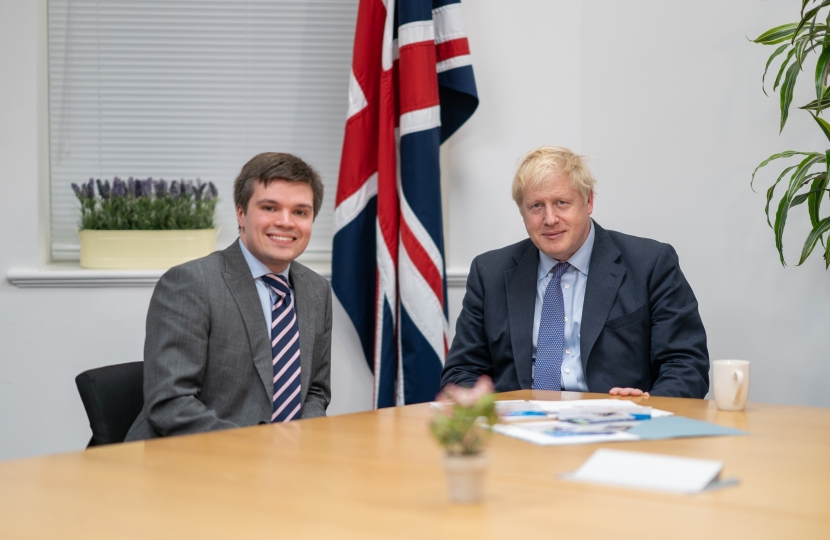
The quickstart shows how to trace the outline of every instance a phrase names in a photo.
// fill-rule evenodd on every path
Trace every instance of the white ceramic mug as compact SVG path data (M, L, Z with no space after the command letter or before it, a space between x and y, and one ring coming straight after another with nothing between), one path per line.
M712 364L714 391L715 402L720 410L737 411L745 408L749 391L750 375L750 362L745 360L714 360Z

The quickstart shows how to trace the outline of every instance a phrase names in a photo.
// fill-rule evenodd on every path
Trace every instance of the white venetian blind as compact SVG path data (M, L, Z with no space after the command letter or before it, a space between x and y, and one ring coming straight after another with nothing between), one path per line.
M162 1L106 0L49 0L49 76L51 188L51 247L54 260L77 260L79 206L69 185L93 178L132 177L213 181L220 191L216 222L222 229L218 247L226 246L237 236L231 185L245 161L264 150L295 153L317 168L326 185L326 197L304 260L325 261L330 259L334 198L344 127L357 0Z

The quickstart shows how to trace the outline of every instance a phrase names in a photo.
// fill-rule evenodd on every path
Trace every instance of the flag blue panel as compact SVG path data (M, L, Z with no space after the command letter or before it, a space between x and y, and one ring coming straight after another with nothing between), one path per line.
M403 338L402 343L404 378L406 382L404 389L404 399L406 404L421 403L434 400L440 388L440 380L443 364L404 308L400 309L400 331Z

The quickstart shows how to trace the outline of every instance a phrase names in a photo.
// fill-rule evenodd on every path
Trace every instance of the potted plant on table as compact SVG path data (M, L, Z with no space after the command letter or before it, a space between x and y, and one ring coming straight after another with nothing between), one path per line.
M483 493L483 483L487 462L487 457L484 451L492 433L490 429L498 420L495 405L494 387L490 378L486 375L480 377L472 388L465 388L450 384L446 386L438 397L439 408L430 424L431 432L446 451L444 462L448 483L450 499L456 502L470 503L480 501Z
M816 99L800 107L811 115L823 134L830 140L830 124L820 116L830 105L830 89L827 84L830 67L830 4L823 0L802 0L799 21L773 28L761 34L753 42L765 45L779 45L768 59L762 80L762 86L772 63L777 58L783 59L777 69L777 74L772 88L779 91L780 131L784 128L788 117L796 81L800 72L808 68L807 61L812 53L817 54L813 76ZM782 265L786 265L783 250L783 234L790 209L805 202L812 228L804 243L798 264L803 264L820 241L826 266L830 269L830 241L825 240L825 235L830 229L830 216L822 218L820 212L821 204L830 191L827 186L830 173L830 149L818 152L790 150L774 154L762 162L753 172L752 182L758 170L775 160L797 158L798 162L785 168L767 190L766 197L767 222L774 232L775 242ZM776 187L789 175L783 194L777 204L774 221L770 218L770 209Z
M129 178L126 182L117 177L112 182L90 179L88 183L80 185L73 183L72 188L81 205L79 232L81 247L80 266L87 268L167 268L214 252L218 230L213 224L218 192L213 183L186 181L174 181L169 184L163 180Z

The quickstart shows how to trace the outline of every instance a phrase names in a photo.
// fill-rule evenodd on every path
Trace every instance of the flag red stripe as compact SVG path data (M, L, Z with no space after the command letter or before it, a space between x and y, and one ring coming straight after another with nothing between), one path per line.
M370 0L359 2L354 45L352 70L363 91L368 103L372 104L377 102L380 75L383 44L383 38L386 15L386 10L382 0Z
M335 204L339 204L361 188L367 178L377 171L378 163L378 118L376 106L370 103L365 109L348 119L346 126Z
M386 15L386 10L381 0L367 0L359 3L355 37L352 70L368 104L365 108L347 120L344 139L335 205L339 204L360 189L369 176L377 170L378 126L377 96L379 91L383 33Z
M378 130L379 130L378 149L378 185L377 214L379 226L383 237L396 268L397 268L397 243L399 215L399 204L397 192L396 143L394 128L397 117L395 103L395 70L384 71L381 75L379 100L380 104Z
M399 70L400 114L404 114L411 111L418 110L439 105L439 100L435 53L435 45L431 42L420 42L400 48Z
M416 268L431 288L439 301L442 308L444 304L443 289L443 281L439 272L434 263L407 224L406 220L402 219L400 222L401 240L406 251Z
M470 55L470 50L467 38L460 38L453 40L447 41L436 45L436 55L437 63L457 56Z

